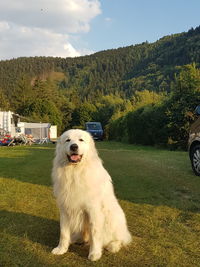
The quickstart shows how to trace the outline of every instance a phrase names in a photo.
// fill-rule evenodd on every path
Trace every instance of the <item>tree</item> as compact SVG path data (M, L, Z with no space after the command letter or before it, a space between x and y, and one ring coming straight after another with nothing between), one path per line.
M32 88L30 82L30 78L26 75L24 75L20 78L19 78L15 88L12 92L10 101L11 103L12 108L18 113L22 115L26 115L29 108L29 106L33 101L33 95Z
M73 111L72 115L72 119L73 121L72 126L80 127L84 128L86 122L91 121L93 121L95 110L96 112L96 108L93 104L86 102L85 102L82 104L77 108Z
M0 110L5 111L9 110L9 102L2 89L0 87Z
M165 95L166 94L162 93L159 94L153 91L144 90L142 91L136 91L134 95L131 99L132 104L135 110L136 109L146 105L159 103L160 102L164 99Z
M170 141L173 143L177 143L177 146L186 147L188 136L189 131L191 123L194 121L194 110L196 106L200 103L200 70L196 68L195 64L183 66L180 70L180 74L176 76L175 81L173 85L171 98L165 103L166 107L166 114L168 121L167 125L169 134Z

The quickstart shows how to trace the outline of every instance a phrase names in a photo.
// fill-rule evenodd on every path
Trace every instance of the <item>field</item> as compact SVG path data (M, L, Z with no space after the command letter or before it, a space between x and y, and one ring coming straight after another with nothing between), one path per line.
M157 267L167 266L171 267L176 266L200 266L200 178L195 176L192 172L187 152L162 150L154 148L129 145L113 142L98 142L97 147L107 169L112 176L116 194L126 214L129 227L133 237L133 243L116 254L105 252L99 262L91 262L87 259L88 247L80 245L72 245L67 253L61 256L54 256L50 252L57 244L59 236L59 216L52 190L50 174L55 145L42 146L0 147L0 265L9 267L16 266L67 266L71 267L88 266L129 266L143 267L148 266Z

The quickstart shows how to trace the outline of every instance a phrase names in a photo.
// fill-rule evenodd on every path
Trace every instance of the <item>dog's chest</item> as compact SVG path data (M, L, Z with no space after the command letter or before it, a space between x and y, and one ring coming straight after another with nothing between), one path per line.
M88 186L86 177L84 172L73 170L67 170L63 176L62 182L60 184L60 192L62 192L60 195L60 199L65 206L66 207L70 209L76 209L85 206L85 202L86 204L90 198L89 196L90 194L89 186Z

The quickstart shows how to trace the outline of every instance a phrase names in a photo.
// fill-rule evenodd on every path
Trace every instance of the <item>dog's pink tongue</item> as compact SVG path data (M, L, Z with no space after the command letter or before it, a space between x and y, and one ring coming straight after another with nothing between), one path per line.
M72 161L76 161L80 159L80 156L78 155L71 155L71 159Z

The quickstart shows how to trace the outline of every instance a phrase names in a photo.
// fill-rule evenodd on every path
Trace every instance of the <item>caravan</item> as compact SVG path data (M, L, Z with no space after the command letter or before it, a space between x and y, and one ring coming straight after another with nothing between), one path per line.
M39 143L47 142L52 141L52 142L56 142L57 138L57 127L56 125L52 125L49 123L40 123L42 122L36 123L20 122L20 116L10 111L0 111L0 135L4 136L8 135L12 138L22 136L31 136L31 138Z

